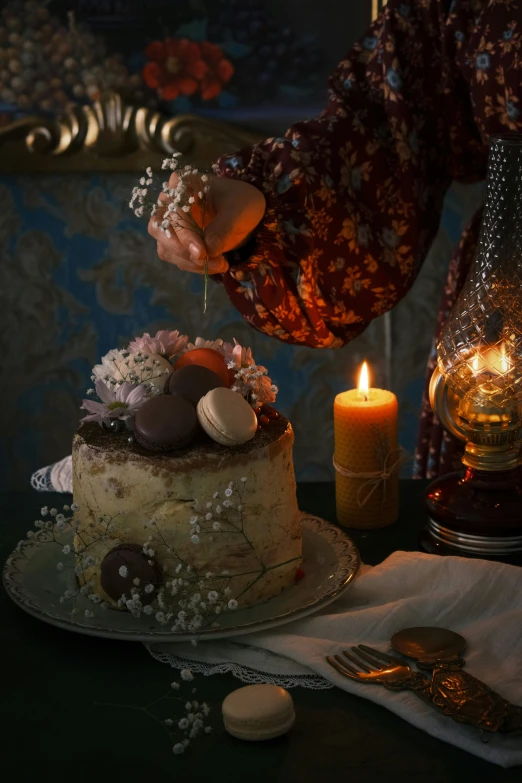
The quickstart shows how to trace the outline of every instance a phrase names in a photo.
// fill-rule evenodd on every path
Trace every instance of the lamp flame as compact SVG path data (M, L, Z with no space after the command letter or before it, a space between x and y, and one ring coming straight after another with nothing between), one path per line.
M501 342L500 347L490 347L475 353L470 363L471 369L474 375L482 373L486 373L493 376L496 375L502 376L511 370L511 360L507 352L505 342Z
M362 365L359 376L358 386L359 398L367 401L369 392L369 375L367 362L365 361Z

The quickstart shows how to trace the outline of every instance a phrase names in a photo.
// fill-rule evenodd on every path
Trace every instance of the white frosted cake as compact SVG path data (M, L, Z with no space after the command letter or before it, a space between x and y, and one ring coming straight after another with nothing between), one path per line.
M196 630L209 625L222 612L263 602L294 584L300 564L302 543L292 458L293 432L290 423L263 400L269 388L272 402L276 391L264 369L255 365L249 351L219 341L201 346L201 342L182 351L178 369L174 359L172 371L147 353L140 365L158 367L163 377L160 383L157 377L133 383L131 391L121 378L111 382L108 374L102 381L111 391L101 386L95 367L96 389L102 403L84 402L84 406L91 414L76 433L73 444L73 489L78 529L75 539L80 583L87 586L93 600L155 617L175 630ZM149 394L139 401L139 386L148 384ZM140 362L140 353L130 354L132 369ZM112 371L107 360L98 372ZM132 409L133 415L125 418L119 414ZM220 353L225 373L215 357ZM164 360L169 348L157 355ZM130 359L123 353L126 369Z

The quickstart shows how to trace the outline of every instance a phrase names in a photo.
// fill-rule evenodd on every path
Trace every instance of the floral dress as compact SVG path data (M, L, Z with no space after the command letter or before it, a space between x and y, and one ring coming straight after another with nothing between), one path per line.
M366 34L330 76L328 104L319 117L293 125L282 138L272 138L222 159L214 166L217 174L250 182L265 194L267 206L264 219L246 246L229 254L230 268L222 279L233 304L253 327L285 342L316 347L339 347L359 335L373 319L390 309L410 290L438 228L444 194L453 179L469 183L485 178L489 136L497 132L522 131L522 0L391 0ZM436 475L452 468L456 446L442 431L425 398L423 406L416 475ZM476 216L464 234L452 260L439 317L439 327L457 297L474 254L480 219ZM428 369L428 378L436 360L433 352Z

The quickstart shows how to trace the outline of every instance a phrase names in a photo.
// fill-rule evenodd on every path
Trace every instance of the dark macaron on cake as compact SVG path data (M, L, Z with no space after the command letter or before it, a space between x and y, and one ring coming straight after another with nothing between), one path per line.
M199 429L198 421L194 404L180 396L162 395L147 400L137 411L134 422L134 434L136 439L143 447L155 452L165 452L185 447L191 443Z
M206 395L209 391L216 388L225 386L221 378L214 372L206 367L194 364L195 365L187 365L172 373L167 380L165 387L165 392L174 396L180 397L187 400L196 406L201 398Z

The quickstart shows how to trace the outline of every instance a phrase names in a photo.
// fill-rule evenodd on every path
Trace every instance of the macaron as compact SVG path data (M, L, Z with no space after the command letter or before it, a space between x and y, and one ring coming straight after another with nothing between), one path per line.
M184 398L196 406L201 398L214 388L223 387L224 385L220 377L215 373L206 367L199 365L186 365L169 376L165 388L166 393Z
M232 692L225 699L222 706L223 719L225 728L232 736L243 740L258 741L272 739L285 733L291 728L295 721L295 714L292 697L286 690L278 686L269 684L258 684L242 687Z
M205 396L201 398L197 406L197 417L202 428L215 441L226 446L238 446L253 438L257 430L257 418L253 409L243 397L236 392L226 388L220 387L209 391Z
M137 410L134 422L134 434L137 441L144 447L152 451L164 452L188 446L195 436L198 430L198 422L194 406L191 402L181 397L166 395L161 395L148 400Z
M136 580L140 580L138 586L142 588L151 583L155 589L149 593L142 592L140 597L143 603L149 603L155 598L156 588L162 584L162 572L154 560L143 552L143 547L136 544L120 544L109 551L105 556L100 565L100 583L102 588L114 601L118 601L123 594L130 597L132 588L136 586Z
M228 369L223 355L214 349L208 348L197 348L187 352L177 359L174 368L175 373L187 365L193 365L203 366L215 373L219 376L224 386L229 387L231 384L231 378L229 369Z

